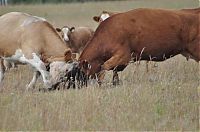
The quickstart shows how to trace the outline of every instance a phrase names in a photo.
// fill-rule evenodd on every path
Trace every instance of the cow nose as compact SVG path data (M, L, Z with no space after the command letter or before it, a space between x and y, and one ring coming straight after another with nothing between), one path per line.
M70 40L69 39L67 35L64 35L64 39L66 42Z
M64 39L67 43L69 40L68 38L64 38Z

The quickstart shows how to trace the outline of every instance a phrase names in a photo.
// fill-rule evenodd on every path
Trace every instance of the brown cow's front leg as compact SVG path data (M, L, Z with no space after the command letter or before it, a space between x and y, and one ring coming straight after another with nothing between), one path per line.
M119 78L118 74L116 70L113 70L113 80L112 81L113 85L119 85Z
M117 66L122 65L127 65L129 62L131 58L131 55L126 53L126 52L123 54L119 55L115 55L105 62L102 66L102 70L110 70L117 67Z
M102 82L103 78L104 80L105 74L105 70L100 71L97 75L97 81L99 86L101 86Z
M113 85L118 85L119 83L119 77L116 69L114 69L118 67L117 66L123 65L127 66L127 65L129 62L131 58L131 54L127 54L127 52L120 52L123 54L115 55L105 62L102 66L102 70L110 70L114 68L113 73ZM124 66L123 70L125 68Z

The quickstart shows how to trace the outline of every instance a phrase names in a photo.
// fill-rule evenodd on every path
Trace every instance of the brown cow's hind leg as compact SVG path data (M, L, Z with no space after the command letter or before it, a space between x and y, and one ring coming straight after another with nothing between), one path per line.
M113 70L113 79L112 81L113 85L116 85L114 86L119 85L119 78L118 74L116 70Z

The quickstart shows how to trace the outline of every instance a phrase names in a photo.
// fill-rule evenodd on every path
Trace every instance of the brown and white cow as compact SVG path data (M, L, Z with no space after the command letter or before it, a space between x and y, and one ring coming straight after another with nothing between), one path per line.
M48 23L45 19L30 15L25 13L16 12L12 12L1 16L0 19L0 51L1 63L3 59L7 61L16 63L27 64L34 68L36 72L34 77L28 86L33 86L36 81L39 74L40 73L42 77L44 84L46 88L51 88L55 82L51 81L49 73L46 68L46 64L47 65L51 63L56 63L59 61L65 63L71 59L71 52L70 48L66 45L62 39L50 23ZM2 81L4 73L4 68L1 64L0 70L1 80Z
M199 34L200 26L200 15L195 13L189 13L179 10L148 9L144 8L140 8L126 12L117 14L102 22L97 29L94 34L94 36L84 49L79 59L80 64L79 65L81 70L88 75L100 72L104 70L111 70L122 71L128 64L132 57L134 61L142 60L153 61L163 61L174 56L178 54L186 53L199 62L200 60L200 32Z
M78 28L65 26L60 29L61 28L56 28L56 29L61 35L63 39L66 43L71 49L73 53L78 53L80 54L89 40L91 39L94 33L94 32L91 28L87 27L76 27Z
M93 19L95 21L99 23L100 23L105 20L111 16L115 15L116 14L120 12L118 12L104 11L103 10L99 16L94 16Z

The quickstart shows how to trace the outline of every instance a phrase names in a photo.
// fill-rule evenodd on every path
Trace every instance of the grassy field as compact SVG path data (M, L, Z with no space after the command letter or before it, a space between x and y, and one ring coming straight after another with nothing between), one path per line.
M111 86L111 74L109 71L102 87L99 87L95 84L88 87L77 90L72 89L63 91L57 91L46 93L39 92L38 88L42 86L42 82L40 79L37 85L37 89L30 91L25 91L25 86L30 80L32 76L32 72L30 68L26 66L21 66L17 69L13 69L6 73L5 79L0 89L0 131L5 130L136 130L140 131L149 130L184 130L199 131L199 100L198 91L200 75L199 74L199 64L192 60L187 61L180 55L164 62L157 63L158 67L153 67L154 63L150 63L150 70L147 74L145 67L145 63L138 65L134 64L130 64L124 71L120 73L121 85L116 87ZM114 2L104 2L76 4L38 5L20 5L16 6L0 7L0 15L12 11L20 11L43 17L50 21L54 25L59 27L64 25L75 26L88 26L95 29L98 25L92 19L93 16L99 14L102 10L123 11L141 7L163 8L174 9L198 7L198 0L137 0L136 1Z

